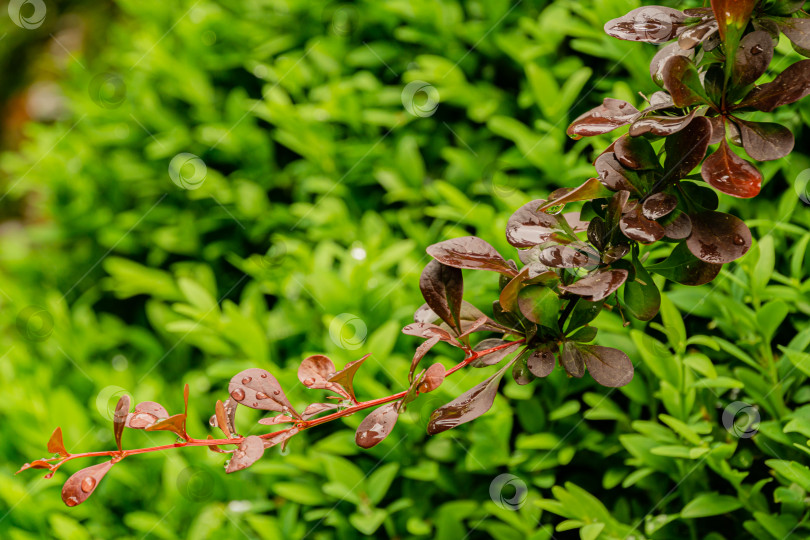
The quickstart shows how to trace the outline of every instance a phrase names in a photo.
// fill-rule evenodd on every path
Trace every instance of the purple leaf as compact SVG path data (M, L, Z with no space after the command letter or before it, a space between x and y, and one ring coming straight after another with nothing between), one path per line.
M463 291L463 280L461 270L457 268L445 265L437 260L432 260L425 266L420 278L420 288L424 298L430 308L445 322L455 330L457 334L461 332L459 320Z
M678 211L674 216L670 216L663 225L664 225L665 237L675 240L686 239L691 233L691 229L692 227L691 220L686 213Z
M686 127L693 119L698 109L696 109L686 116L651 116L643 118L635 122L630 128L629 135L633 137L638 137L648 133L656 136L667 137L680 131Z
M438 336L435 336L428 339L417 347L412 360L409 372L409 381L413 382L413 375L419 363L429 351L431 349L442 339Z
M537 377L543 378L548 376L553 371L555 364L555 356L553 352L550 348L541 348L533 351L527 359L527 366L530 372Z
M479 368L497 364L509 355L515 352L520 346L521 342L511 342L495 338L491 338L482 341L475 346L473 350L477 352L485 351L509 343L513 344L496 351L476 358L470 365L475 368Z
M664 228L656 222L643 216L641 206L637 205L633 210L623 215L620 221L620 230L626 237L644 244L651 244L661 239L664 235Z
M580 378L584 375L585 369L584 359L583 355L574 342L568 341L563 343L562 352L560 356L560 362L568 375L576 378Z
M515 247L521 248L530 247L544 242L555 232L563 230L562 218L558 215L553 215L537 210L547 201L543 200L535 200L520 207L508 220L506 230L506 236L509 243Z
M136 405L133 412L127 415L126 426L133 429L144 429L150 425L155 423L170 416L166 409L161 404L151 401L143 402Z
M665 143L666 156L664 169L668 171L667 178L671 180L684 178L696 167L701 163L707 151L712 132L712 123L705 117L696 117L682 130L666 138Z
M511 361L492 376L463 394L449 403L441 407L432 413L427 429L428 434L434 435L475 419L487 412L492 406L498 391L499 382L507 369L512 365Z
M655 151L651 145L646 139L624 135L614 142L614 152L620 164L632 170L651 170L659 168L659 161Z
M679 36L677 44L680 49L689 50L708 39L718 31L718 26L715 20L711 19L688 28Z
M697 258L690 252L685 243L677 245L670 255L665 260L653 265L648 265L647 269L661 275L674 282L689 286L697 286L711 282L719 273L722 268L722 264L707 263Z
M752 107L760 111L769 112L779 106L792 103L804 97L810 93L810 60L802 60L791 65L777 76L773 81L754 88L736 108Z
M590 178L581 185L575 188L568 189L564 187L565 192L556 197L552 198L537 210L543 211L554 206L567 203L598 198L608 197L610 193L597 178Z
M675 210L678 204L677 198L667 193L659 192L647 197L642 204L642 215L648 219L657 220L669 214Z
M577 295L590 302L595 302L605 298L614 292L624 283L628 276L628 271L623 269L605 269L594 272L570 285L564 286L559 286L560 290Z
M669 92L676 106L682 108L697 104L709 102L702 84L695 64L686 57L677 55L669 58L662 66L662 78L664 86Z
M604 186L613 191L619 191L623 190L638 193L639 189L635 186L639 183L637 174L632 171L627 170L618 160L614 152L605 152L597 158L594 165L599 175L599 180Z
M735 122L739 129L743 146L748 154L757 161L769 161L779 159L790 154L794 146L794 137L789 129L777 123L763 122L750 122L735 118Z
M302 414L302 419L307 420L323 412L331 410L335 410L339 407L337 403L315 403L307 406ZM262 420L259 420L259 423L262 423Z
M758 30L744 36L740 43L739 49L735 58L734 71L734 83L738 86L746 86L753 83L763 75L770 64L774 53L774 43L770 35L766 31Z
M392 431L399 417L398 412L399 402L393 402L384 405L373 411L361 422L357 429L355 437L356 444L362 448L368 449L383 441Z
M691 235L686 239L686 244L689 249L696 257L705 262L719 264L732 262L742 256L750 249L752 240L750 231L743 221L736 217L725 213L713 211L704 211L690 216L693 224Z
M249 436L244 438L238 447L233 453L231 458L228 463L225 470L229 474L247 468L263 456L265 447L264 442L259 436Z
M706 159L702 166L701 173L703 179L714 188L726 194L740 198L750 198L755 196L760 192L762 179L762 175L758 169L734 153L724 138L717 150Z
M539 261L547 267L556 268L567 268L594 267L600 263L600 255L590 246L583 242L579 242L566 245L556 244L543 249L539 254Z
M678 45L677 41L660 48L653 58L650 64L650 75L654 82L659 86L663 86L663 67L668 59L674 56L684 56L691 59L695 53L691 50L685 50Z
M435 244L427 248L427 253L443 264L452 267L466 269L475 269L495 271L510 276L516 275L515 271L510 267L499 253L487 242L474 236L470 236L452 239Z
M633 364L625 353L617 349L608 347L588 345L577 345L576 347L581 351L583 359L591 376L600 384L607 387L621 387L631 382L634 374Z
M426 370L419 388L419 393L425 393L433 391L443 383L446 373L446 371L443 365L439 363L434 363Z
M604 27L604 31L609 35L619 39L631 41L641 41L654 44L667 42L675 38L685 29L684 22L687 18L682 12L671 8L659 6L645 6L633 10L621 17L607 22Z
M567 130L567 134L574 139L579 139L585 136L593 136L607 133L617 128L630 123L638 117L639 111L629 103L621 100L605 98L603 104L581 115L571 123Z

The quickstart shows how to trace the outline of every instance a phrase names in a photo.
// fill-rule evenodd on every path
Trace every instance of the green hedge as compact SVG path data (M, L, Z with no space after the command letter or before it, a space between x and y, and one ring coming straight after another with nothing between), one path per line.
M0 249L2 356L0 534L2 538L355 538L359 536L457 538L606 538L806 538L810 401L808 234L806 143L810 104L777 114L797 136L797 150L785 161L766 164L764 193L754 201L720 201L746 220L759 241L750 253L703 288L670 287L658 322L624 328L618 314L604 313L598 320L601 343L624 349L637 365L635 381L616 392L557 372L524 388L507 382L492 411L474 423L429 439L424 430L429 412L486 377L485 369L458 373L434 393L415 401L388 440L368 452L353 446L359 416L306 432L243 473L225 476L221 456L197 448L135 457L114 468L87 504L68 510L59 499L60 483L78 468L72 463L50 480L13 472L24 462L43 456L51 429L62 425L68 450L111 449L110 413L122 391L180 409L183 383L191 384L190 431L200 438L233 373L254 365L274 372L296 406L310 398L295 377L298 362L311 353L328 354L338 366L372 352L357 383L359 397L368 399L403 389L416 339L399 333L422 302L417 283L430 243L465 234L479 235L504 253L513 253L502 232L511 212L525 202L593 175L590 159L608 144L607 137L572 142L564 135L568 122L609 95L636 103L656 89L645 70L655 48L614 40L602 34L603 23L639 5L636 1L401 1L346 4L273 0L122 1L99 16L92 6L75 8L86 23L85 46L56 62L44 51L28 75L58 79L67 108L58 122L27 123L20 148L2 154ZM184 189L171 181L168 164L181 152L199 156L208 171L198 189ZM56 10L41 29L22 30L4 20L6 64L23 43L41 43L56 28ZM762 418L755 436L723 421L723 410L739 401ZM469 301L496 293L497 283L472 274L466 286ZM168 433L126 433L131 447L172 442ZM418 80L438 92L438 106L403 92ZM781 43L775 65L796 60L788 44ZM431 355L450 366L454 351L439 345ZM240 430L247 434L258 416L240 413Z

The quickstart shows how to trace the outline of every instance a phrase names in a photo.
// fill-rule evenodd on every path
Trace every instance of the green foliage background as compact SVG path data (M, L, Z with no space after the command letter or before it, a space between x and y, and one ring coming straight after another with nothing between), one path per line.
M616 314L601 314L599 342L626 350L637 366L633 384L612 392L587 378L567 380L562 370L525 388L506 382L491 412L473 423L431 439L423 432L430 411L482 380L490 370L463 370L411 406L387 441L367 452L352 444L360 415L296 435L283 456L276 447L246 472L225 476L222 456L198 448L132 457L112 469L91 499L73 510L62 505L61 482L85 464L73 462L48 481L33 471L14 476L20 464L43 456L52 428L62 426L69 451L111 449L110 412L121 391L180 410L183 384L191 384L190 431L200 438L231 376L246 367L265 367L279 378L296 408L319 398L296 381L297 364L308 354L326 353L339 365L372 354L357 380L361 400L402 390L416 339L399 333L422 301L417 284L429 243L475 233L514 258L502 232L513 209L558 187L576 185L593 174L589 159L611 142L607 137L571 142L563 133L569 121L610 95L637 104L655 89L646 67L656 48L605 37L601 25L639 5L633 0L467 1L400 0L347 4L274 0L120 0L114 3L47 3L47 18L39 29L23 30L0 16L7 111L31 84L58 84L62 107L50 117L15 125L6 113L0 199L0 356L0 538L354 538L364 536L415 538L786 538L808 538L810 402L808 209L801 199L810 161L806 150L810 102L777 113L797 136L797 150L787 159L764 166L766 185L757 200L720 202L747 221L759 242L705 288L671 287L658 322L624 328ZM169 179L168 164L181 151L199 155L208 172L200 189L182 190ZM403 88L414 80L435 86L441 100L433 115L414 116L402 105ZM722 424L722 411L732 402L745 402L762 420L753 438ZM470 274L465 297L486 311L497 290L497 279ZM517 511L508 509L515 483L489 495L494 478L508 472L529 488ZM124 442L131 447L172 442L170 434L127 431ZM783 42L771 69L781 69L799 58ZM335 341L329 331L341 313L356 319ZM240 432L255 433L257 414L239 411ZM441 344L430 356L450 366L460 359ZM48 315L30 318L30 306L40 306ZM30 339L44 321L46 339Z

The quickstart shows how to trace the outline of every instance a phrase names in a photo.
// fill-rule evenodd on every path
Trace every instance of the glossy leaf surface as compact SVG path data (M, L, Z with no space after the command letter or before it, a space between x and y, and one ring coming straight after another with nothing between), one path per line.
M381 406L373 411L361 422L356 431L355 438L356 444L362 448L368 449L382 442L392 431L399 417L398 410L399 402L393 402Z
M567 131L568 135L576 139L586 136L593 136L607 133L621 126L631 123L638 115L638 110L630 104L621 100L606 98L603 104L580 116L570 124Z
M560 286L560 289L579 296L588 301L593 302L601 300L605 298L614 292L624 283L627 278L628 274L627 270L621 269L607 269L594 272L570 285L564 286Z
M121 441L131 402L130 396L125 394L119 400L116 406L113 416L113 422L114 438L119 451L123 450Z
M473 236L468 236L449 240L435 244L427 248L427 253L443 264L448 266L465 269L474 269L495 271L512 277L517 273L509 266L501 255L488 242Z
M662 275L670 280L684 285L695 286L702 285L711 282L719 273L722 268L722 264L708 263L696 258L690 251L685 243L679 243L667 258L661 262L645 267L650 271Z
M47 447L47 451L50 453L54 453L58 454L63 457L69 456L70 455L65 448L63 441L63 437L61 427L57 427L52 434L48 442Z
M686 245L695 256L703 261L711 263L726 263L734 261L746 253L750 249L752 240L750 231L743 221L736 217L725 213L713 211L706 211L691 216L693 226L691 235L686 241Z
M293 408L275 377L267 371L259 368L250 368L239 373L232 378L228 388L231 398L242 405L255 409L297 414Z
M238 447L233 453L225 469L228 474L247 468L263 456L265 447L264 442L259 436L248 436L242 440Z
M356 373L362 364L371 354L364 356L358 360L349 363L340 371L330 377L329 381L340 384L349 394L352 400L356 402L356 398L353 386L353 380Z
M429 307L446 323L458 333L462 333L459 320L463 293L463 279L460 269L442 264L438 260L433 260L426 265L421 275L419 284L424 298Z
M701 176L708 184L725 194L740 198L750 198L755 196L760 192L762 179L762 175L758 169L735 153L724 139L716 151L708 157L702 165Z
M82 503L93 493L98 486L100 482L113 465L113 461L108 461L103 463L91 466L83 469L70 476L63 486L61 494L62 500L67 506L72 507Z

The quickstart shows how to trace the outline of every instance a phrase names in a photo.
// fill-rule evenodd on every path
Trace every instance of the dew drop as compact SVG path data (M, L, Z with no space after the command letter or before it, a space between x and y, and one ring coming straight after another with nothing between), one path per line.
M266 378L267 376L267 374L266 373L262 373L260 376L262 377L260 378Z
M750 52L752 56L758 55L759 54L763 52L763 47L758 44L751 48Z
M256 394L256 398L259 400L263 400L268 398L268 395L263 392L257 392Z
M316 381L312 378L308 378L303 381L303 383L304 385L310 387L308 386L312 386L315 382Z
M280 391L278 390L276 390L272 393L277 396L278 395L280 394Z
M743 237L739 235L735 235L734 239L733 240L734 244L740 246L744 244L745 242L744 238Z
M248 384L253 379L250 377L246 377L241 380L242 384Z
M245 397L245 393L243 389L239 388L238 388L231 392L231 396L234 400L238 401L242 401Z
M82 492L89 493L95 488L96 484L96 480L93 476L88 476L83 479L81 486Z

